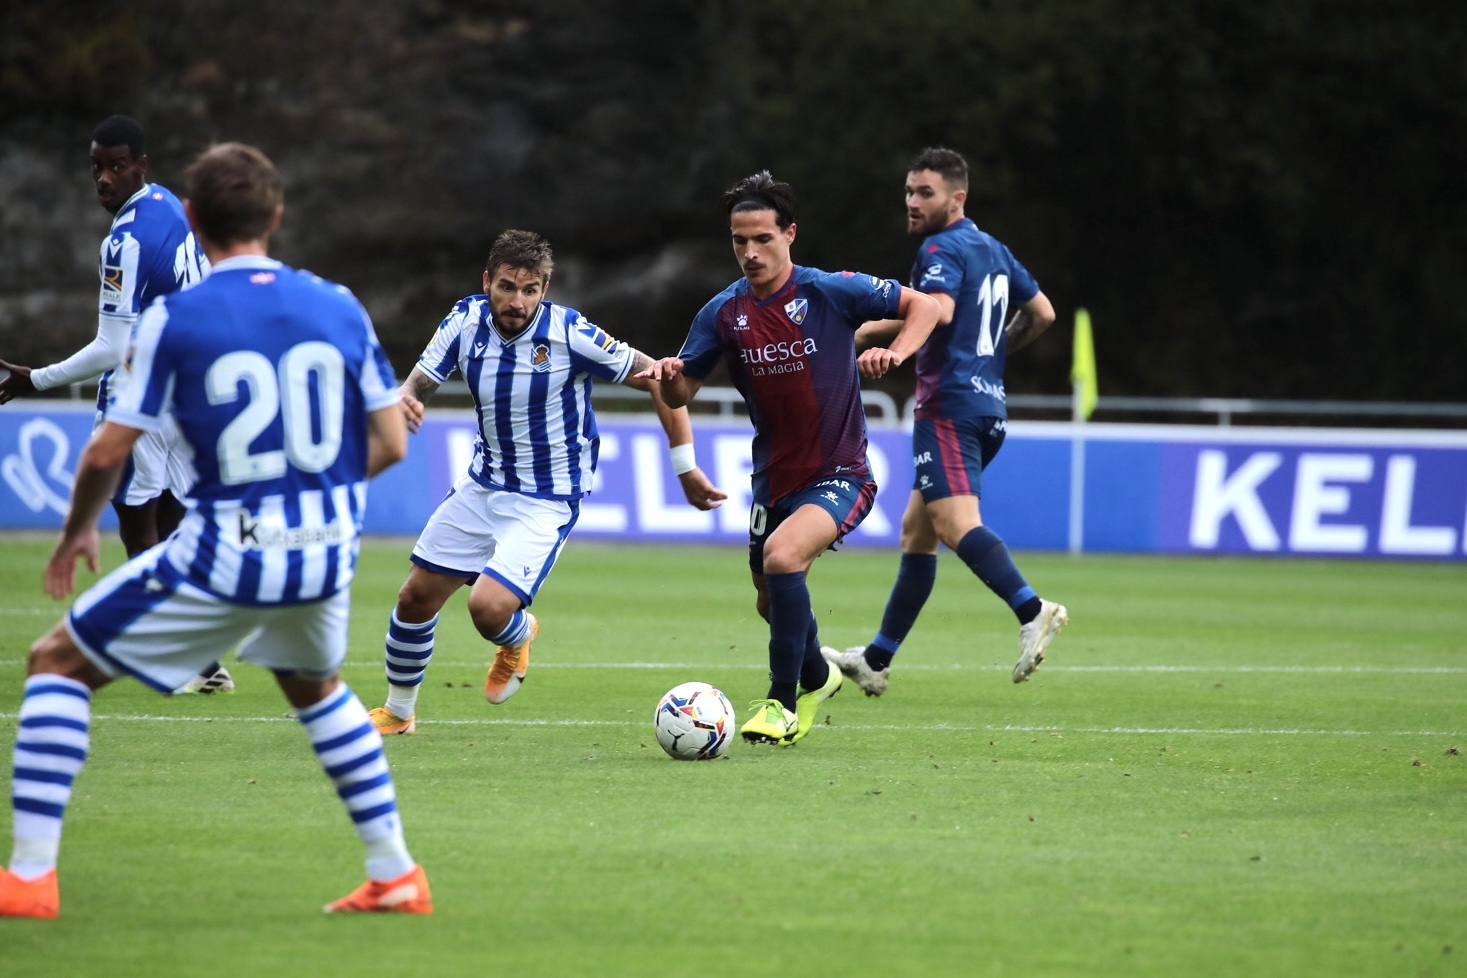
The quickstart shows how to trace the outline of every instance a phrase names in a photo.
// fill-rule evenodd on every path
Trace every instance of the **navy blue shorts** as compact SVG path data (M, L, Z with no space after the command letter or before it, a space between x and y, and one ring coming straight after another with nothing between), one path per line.
M961 495L981 496L981 473L997 454L1006 436L1006 419L990 416L962 419L918 420L914 422L913 437L914 489L920 492L925 502Z
M818 481L805 488L789 494L770 507L754 502L750 512L750 568L754 573L763 574L763 543L785 519L802 506L810 504L819 506L831 515L837 526L836 540L831 549L847 534L858 526L870 512L877 490L876 483L843 476L833 476Z

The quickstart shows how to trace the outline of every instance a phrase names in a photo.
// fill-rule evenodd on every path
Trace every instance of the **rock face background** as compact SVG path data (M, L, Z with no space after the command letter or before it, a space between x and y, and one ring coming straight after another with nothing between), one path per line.
M173 188L191 156L215 140L240 139L265 148L287 176L287 220L273 253L351 287L366 304L403 375L454 300L477 290L485 251L496 232L517 225L547 234L558 252L552 295L655 356L675 352L696 309L736 276L717 197L735 179L766 166L801 194L797 262L906 278L914 244L903 232L901 188L907 159L925 144L959 148L974 167L969 214L1013 249L1056 303L1063 327L1081 304L1092 310L1105 393L1462 401L1467 339L1467 9L1460 5L1274 0L1202 10L1161 0L1042 4L937 0L915 7L864 0L548 0L535 4L474 0L362 0L349 4L151 0L106 7L82 0L13 0L0 16L0 357L39 365L81 346L94 332L96 247L108 224L87 179L90 128L113 111L136 115L149 130L152 177ZM1010 390L1057 393L1068 390L1069 331L1060 329L1010 362Z

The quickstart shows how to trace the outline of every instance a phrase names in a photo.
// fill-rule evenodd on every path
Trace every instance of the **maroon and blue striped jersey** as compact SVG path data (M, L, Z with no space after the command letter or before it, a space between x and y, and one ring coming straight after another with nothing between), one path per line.
M712 299L696 316L680 355L686 376L699 380L707 378L720 358L726 363L732 384L743 395L754 427L752 485L754 502L768 506L822 478L843 473L869 480L866 429L855 359L854 332L865 321L896 317L901 287L898 281L849 272L831 273L796 265L787 283L768 300L758 300L742 278Z

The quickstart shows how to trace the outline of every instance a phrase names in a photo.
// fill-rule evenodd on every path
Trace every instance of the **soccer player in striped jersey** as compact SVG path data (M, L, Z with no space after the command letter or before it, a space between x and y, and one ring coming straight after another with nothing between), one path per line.
M370 712L379 732L410 735L416 730L416 704L422 678L432 656L439 612L452 593L469 584L468 611L478 632L497 647L483 690L490 704L504 703L522 684L540 624L528 608L553 567L579 515L580 500L591 488L600 443L590 397L595 379L650 391L671 448L673 465L689 503L707 511L726 498L696 466L687 411L664 407L652 382L637 376L651 360L570 309L545 298L554 264L550 244L533 232L509 229L493 242L482 277L484 292L461 299L443 321L402 387L411 431L419 427L425 402L456 370L464 377L475 405L479 431L472 462L430 518L411 553L412 566L391 616L386 641L387 703Z
M337 674L345 654L349 599L368 478L406 455L406 421L394 377L364 309L347 290L267 258L267 243L283 212L282 182L271 161L254 148L231 142L206 150L187 171L187 212L215 269L198 287L163 297L144 313L120 372L128 378L79 462L70 511L45 573L45 589L58 600L73 591L77 558L97 569L97 521L138 438L174 415L199 474L180 531L108 575L79 597L66 617L32 645L17 726L12 785L14 847L8 869L0 872L0 915L51 918L59 912L56 866L64 813L88 751L92 693L124 674L166 693L194 673L218 647L238 644L238 658L271 669L365 844L368 881L326 911L432 912L428 881L406 849L390 771L366 709Z
M815 559L857 526L868 513L876 492L867 458L867 437L858 376L877 379L909 358L925 341L937 319L936 301L897 282L849 272L831 273L794 265L789 254L796 232L793 188L763 172L744 179L723 194L734 253L744 276L705 305L696 316L679 356L658 361L646 375L661 382L665 402L678 407L690 401L721 358L754 423L750 559L758 611L769 623L770 686L766 697L755 701L740 734L749 742L795 743L808 734L820 704L839 690L842 674L822 657L806 576ZM904 323L888 348L875 348L855 356L855 333L864 321L899 317Z
M981 521L979 502L982 472L1000 450L1006 431L1004 369L1007 351L1019 349L1046 331L1055 319L1054 309L1031 275L1001 242L980 230L964 213L969 171L963 156L947 148L928 148L914 157L905 182L909 234L923 237L911 273L912 286L934 297L942 309L939 327L916 355L918 381L913 437L915 481L902 522L900 567L878 631L868 645L824 653L872 697L886 692L892 658L914 624L935 583L939 540L954 552L977 577L1012 609L1020 622L1020 656L1012 672L1013 683L1026 681L1043 660L1049 642L1069 620L1065 606L1040 598L1019 571L1002 539ZM891 336L898 324L888 321L865 324L857 337L861 344Z
M109 403L114 371L121 361L137 316L155 299L201 281L209 264L186 221L180 201L163 185L147 182L148 160L144 128L131 117L115 115L95 127L90 148L91 172L99 204L114 216L108 236L101 243L99 259L100 290L97 334L87 345L61 362L37 369L0 361L10 375L0 382L0 405L17 396L91 379L101 373L98 394L98 426ZM112 503L125 552L129 558L158 543L176 529L185 509L180 501L192 484L192 473L170 420L160 430L145 432L136 445ZM216 660L181 688L180 692L212 692L233 690L232 677Z

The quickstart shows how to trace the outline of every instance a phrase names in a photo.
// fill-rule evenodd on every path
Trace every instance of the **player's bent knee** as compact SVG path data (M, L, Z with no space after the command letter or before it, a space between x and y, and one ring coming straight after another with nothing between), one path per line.
M36 640L29 652L27 664L27 675L49 674L63 676L83 683L92 689L97 689L109 682L110 678L93 664L77 647L63 623L58 622L51 630Z

